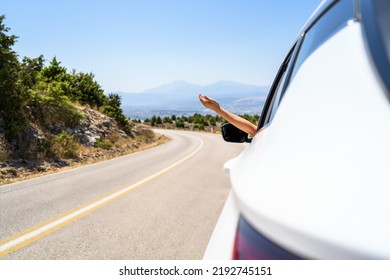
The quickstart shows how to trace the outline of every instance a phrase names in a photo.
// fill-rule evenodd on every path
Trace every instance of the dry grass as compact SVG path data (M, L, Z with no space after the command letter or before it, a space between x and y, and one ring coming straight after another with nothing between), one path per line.
M39 172L27 169L23 171L19 171L18 177L5 179L0 181L0 185L2 185L24 180L58 172L71 169L90 164L137 152L152 148L168 142L170 139L165 136L156 134L153 141L148 141L138 142L140 139L125 138L118 139L113 148L108 150L107 149L92 147L88 147L80 145L78 151L78 159L68 161L69 165L64 167L50 167L50 163L46 162L48 170L44 172Z
M77 141L74 136L64 132L61 133L53 137L50 142L51 147L50 148L51 152L55 157L62 158L73 158L77 157L77 152L79 148L79 145Z
M0 161L6 161L8 159L9 153L6 145L4 140L1 137L0 139Z

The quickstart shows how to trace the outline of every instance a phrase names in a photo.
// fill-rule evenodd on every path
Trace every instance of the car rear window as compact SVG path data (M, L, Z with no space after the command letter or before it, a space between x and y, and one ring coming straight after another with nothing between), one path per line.
M354 9L353 0L342 0L335 3L331 6L308 28L303 35L304 37L303 42L301 45L297 59L296 59L293 71L291 77L293 77L303 62L323 43L333 35L339 30L346 25L348 21L354 18Z

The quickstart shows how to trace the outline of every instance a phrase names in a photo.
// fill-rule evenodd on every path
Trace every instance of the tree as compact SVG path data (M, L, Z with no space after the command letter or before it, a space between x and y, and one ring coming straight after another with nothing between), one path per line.
M185 126L185 124L183 120L184 119L178 118L175 123L177 128L184 128Z
M122 129L128 134L132 133L131 132L131 127L130 123L128 119L123 113L123 111L120 106L121 106L121 98L118 94L112 93L111 92L105 100L105 104L103 107L103 112L114 118Z
M164 117L162 121L164 123L172 123L172 120L168 117Z
M21 87L20 91L21 89L22 94L25 94L28 89L34 87L32 86L36 85L39 80L39 75L43 68L44 64L44 59L43 55L40 55L39 57L31 59L32 58L24 57L20 65L20 68L18 78L18 83Z
M120 108L121 106L121 98L118 94L114 93L110 93L108 96L108 102L107 100L108 105L116 108Z
M48 81L64 81L65 78L66 80L67 69L64 67L59 65L62 63L56 59L58 58L54 57L53 58L48 66L42 69L41 73L42 77Z
M104 95L104 91L98 83L94 79L93 73L81 73L81 72L77 74L74 73L71 81L72 93L75 99L83 104L87 104L93 107L100 107L106 104L106 96ZM119 108L121 103L119 95L113 96L110 101L114 106Z
M2 15L0 18L0 95L1 99L0 106L0 117L3 117L6 138L10 140L18 133L25 123L25 119L21 111L22 105L22 101L20 93L17 90L17 84L19 65L17 54L12 48L17 40L16 36L7 34L10 30L3 22L6 16Z
M157 121L157 118L154 114L151 119L151 126L155 126Z

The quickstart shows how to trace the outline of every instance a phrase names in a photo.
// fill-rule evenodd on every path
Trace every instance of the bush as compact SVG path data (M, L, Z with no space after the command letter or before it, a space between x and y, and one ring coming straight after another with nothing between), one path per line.
M245 115L240 115L240 116L254 124L257 124L259 120L260 116L256 114L257 115L253 115L243 114Z
M172 122L171 118L167 117L164 117L162 121L164 123L172 123Z
M199 130L204 130L205 126L203 123L198 123L194 125L195 128Z
M157 117L154 115L153 115L150 122L151 126L155 126L157 121Z
M29 90L29 100L27 105L34 108L32 112L39 122L43 124L63 124L67 126L73 127L79 124L84 117L70 100L68 97L63 95L63 91L64 83L51 82L50 84L40 83L36 90Z
M74 135L71 135L66 132L63 132L53 137L50 141L50 149L51 153L54 157L61 158L76 158L79 146L79 145Z
M101 111L111 117L114 118L120 127L126 134L130 135L132 131L132 126L128 118L124 115L122 110L120 106L121 106L121 99L119 95L111 93L108 97L106 105L102 106Z
M6 161L8 158L9 154L6 143L4 139L0 138L0 161Z
M73 73L69 79L71 81L72 87L71 95L74 96L75 99L83 104L89 104L92 108L93 106L100 107L107 103L107 98L104 94L104 92L100 85L94 80L94 75L91 73Z
M176 123L176 127L179 128L184 128L185 126L185 124L183 120L181 119L177 119L175 125Z
M114 145L113 144L110 140L98 140L95 145L98 148L106 149L107 150L111 149Z
M153 141L155 137L155 133L151 130L147 129L143 129L141 132L141 136L146 139L147 142L149 142Z

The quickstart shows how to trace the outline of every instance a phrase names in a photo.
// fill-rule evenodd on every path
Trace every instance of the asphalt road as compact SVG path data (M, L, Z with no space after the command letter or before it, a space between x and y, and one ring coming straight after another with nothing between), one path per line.
M221 136L209 134L178 131L159 131L173 140L168 143L149 150L91 165L0 187L0 259L91 259L95 260L108 259L201 259L230 189L229 179L223 170L223 163L238 154L246 147L242 144L232 144L224 142Z

